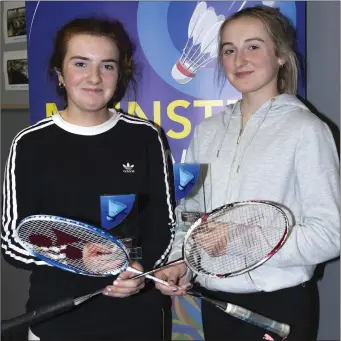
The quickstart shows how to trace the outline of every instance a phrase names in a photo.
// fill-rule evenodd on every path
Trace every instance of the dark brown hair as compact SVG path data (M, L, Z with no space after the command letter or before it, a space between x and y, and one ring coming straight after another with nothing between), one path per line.
M249 7L241 10L226 18L226 19L221 26L219 34L219 52L218 57L220 69L219 74L219 78L222 78L222 34L227 24L234 20L247 17L260 20L274 43L276 56L284 59L285 62L278 72L278 79L277 86L280 93L297 94L297 86L299 71L299 57L296 42L296 34L295 30L287 17L282 14L279 9L263 5L258 5L253 7Z
M56 75L56 69L62 73L63 62L67 51L67 46L68 42L73 36L82 34L108 38L115 43L119 51L119 76L116 90L112 99L108 102L108 107L112 107L116 104L121 101L129 87L131 87L136 97L137 86L137 82L136 78L137 68L133 58L135 47L132 42L122 23L117 20L90 17L88 18L80 18L72 20L63 26L57 33L54 39L53 53L50 58L49 67L49 74L54 80ZM67 106L67 94L65 88L61 88L57 83L57 92L64 97Z

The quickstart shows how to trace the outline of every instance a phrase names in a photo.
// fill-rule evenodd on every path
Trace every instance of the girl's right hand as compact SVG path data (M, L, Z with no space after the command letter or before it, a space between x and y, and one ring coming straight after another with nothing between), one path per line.
M163 270L158 271L154 273L154 276L167 282L171 285L168 286L155 282L155 286L159 291L165 295L177 296L181 296L186 295L186 290L190 289L193 285L189 282L186 282L187 265L184 263L172 266Z

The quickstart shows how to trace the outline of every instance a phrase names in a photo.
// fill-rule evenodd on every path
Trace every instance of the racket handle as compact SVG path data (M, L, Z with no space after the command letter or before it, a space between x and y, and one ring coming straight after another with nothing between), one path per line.
M39 321L40 320L45 319L66 311L71 310L74 306L74 298L70 298L58 302L54 304L42 307L38 309L33 311L5 321L1 321L1 333L6 332L12 329L26 324L30 325Z
M285 338L289 335L290 331L290 326L284 323L281 323L263 316L244 308L233 304L227 303L226 310L220 306L216 306L223 310L230 315L265 329L269 331L273 332L282 337Z

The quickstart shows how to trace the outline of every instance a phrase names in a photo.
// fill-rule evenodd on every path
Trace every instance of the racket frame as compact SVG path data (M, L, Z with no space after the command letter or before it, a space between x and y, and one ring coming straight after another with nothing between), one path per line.
M77 221L67 218L51 215L32 215L22 219L14 232L14 239L27 251L33 256L42 260L49 265L68 271L78 274L90 276L95 277L107 277L115 275L120 273L124 271L128 268L129 264L129 253L124 244L119 240L110 234L100 229L90 225ZM19 228L25 223L31 221L39 221L53 221L67 223L86 230L92 232L96 233L97 235L109 240L118 246L124 252L126 257L126 261L124 265L116 271L100 274L97 275L93 273L75 269L69 266L53 260L38 253L31 249L28 242L22 241L18 234Z
M237 276L253 270L261 265L271 258L274 254L278 252L287 240L289 233L289 221L284 211L275 204L267 201L253 200L245 201L236 202L224 205L219 207L204 215L192 224L192 225L186 233L182 247L183 259L186 264L194 273L198 275L202 275L206 277L215 278L225 278ZM269 205L273 207L281 214L285 221L285 227L284 232L281 238L275 247L262 259L251 266L231 273L223 274L216 274L216 275L206 272L199 271L192 266L186 257L185 248L188 239L191 235L193 231L210 217L220 211L238 206L250 205L249 204Z

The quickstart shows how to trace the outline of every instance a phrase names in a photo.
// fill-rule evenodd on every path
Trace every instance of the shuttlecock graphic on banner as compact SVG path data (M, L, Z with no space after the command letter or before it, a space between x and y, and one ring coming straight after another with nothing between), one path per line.
M191 173L181 168L180 167L179 173L180 179L179 188L182 192L190 182L194 179L194 175Z
M127 207L126 205L120 202L109 200L108 203L108 213L106 219L110 221L112 221L116 216L124 211Z
M269 7L276 7L277 3L276 5L276 1L262 1L262 4Z
M181 55L173 67L171 71L172 76L175 81L181 84L185 84L191 81L198 71L209 63L213 59L217 57L218 53L218 36L219 30L225 18L223 15L217 15L212 7L207 8L207 5L205 1L199 1L194 10L188 25L188 38Z

